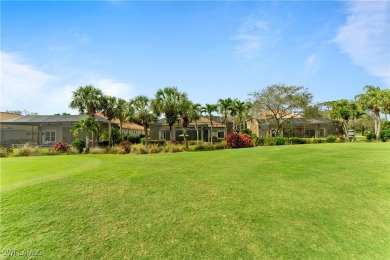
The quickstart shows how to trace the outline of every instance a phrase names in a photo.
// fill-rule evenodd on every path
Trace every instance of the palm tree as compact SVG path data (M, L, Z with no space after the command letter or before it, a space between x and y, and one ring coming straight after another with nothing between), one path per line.
M154 113L158 116L163 113L165 116L166 122L169 126L170 132L170 140L171 142L174 138L172 127L177 121L179 116L178 113L178 106L180 99L186 99L188 94L179 92L176 87L166 87L164 89L160 89L156 92L155 98L152 102L152 106Z
M97 112L100 111L102 103L103 94L101 90L94 87L90 85L83 86L81 86L75 91L73 91L72 100L69 106L70 108L74 109L78 109L80 114L86 114L90 116L94 117Z
M188 126L190 121L189 117L190 107L192 103L192 102L188 100L186 96L182 96L179 101L178 106L178 114L182 125L183 133L183 137L185 145L185 149L188 149L187 134Z
M341 120L342 127L344 133L345 141L348 141L348 135L349 121L355 118L359 118L365 113L361 113L356 103L352 102L349 101L345 99L341 99L341 100L331 102L331 118L334 119Z
M230 109L233 103L233 101L231 98L227 98L225 99L220 99L218 100L218 104L220 111L221 115L222 113L224 117L224 125L225 127L224 132L224 136L227 136L227 120L229 112Z
M122 99L123 98L118 98L117 101L117 106L115 118L119 119L120 133L123 134L122 129L123 123L124 123L126 118L127 108L128 104L127 104L126 100Z
M89 152L89 148L90 138L89 134L91 134L93 139L93 134L98 134L100 130L100 124L94 117L90 116L89 115L86 119L78 121L72 127L72 132L75 137L78 136L81 132L85 132L86 134L86 151Z
M103 94L101 90L94 87L90 85L80 86L77 90L72 92L72 100L68 107L74 109L78 109L80 114L86 114L92 117L94 117L97 112L101 110ZM94 146L94 137L92 133L92 146Z
M242 129L242 121L243 117L248 109L248 107L247 103L241 101L236 99L235 101L234 99L233 105L238 116L238 123L239 129L237 130L241 131Z
M217 111L218 106L214 104L206 104L205 107L202 108L202 112L207 114L209 116L210 126L211 124L210 138L209 136L211 144L213 143L212 132L213 122L212 117L212 113Z
M112 145L112 125L111 120L113 120L116 116L118 114L117 109L118 111L117 105L117 101L116 97L112 96L103 96L102 101L102 112L103 114L107 119L109 123L109 130L108 128L109 134L109 147L113 146Z
M385 91L384 93L379 87L368 85L364 87L364 91L366 91L366 93L358 95L354 98L362 105L363 109L365 109L371 111L374 115L374 124L375 128L376 140L378 141L380 136L381 124L380 116L381 110L387 106L384 96Z
M197 146L199 143L199 134L197 122L201 117L201 105L198 103L191 103L190 105L188 114L189 118L190 121L195 123L196 134L197 138Z
M139 123L144 127L145 137L145 144L147 147L148 143L148 137L149 139L148 129L150 125L150 123L154 122L158 119L157 118L153 112L151 105L151 101L147 96L141 95L136 97L132 100L130 102L133 108L134 108L134 112L132 117L132 121L136 121L134 122Z

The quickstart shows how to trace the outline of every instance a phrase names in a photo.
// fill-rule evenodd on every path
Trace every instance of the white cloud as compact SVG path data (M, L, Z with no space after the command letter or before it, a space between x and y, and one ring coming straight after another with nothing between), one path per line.
M232 39L239 42L237 46L235 47L235 51L237 55L242 56L246 58L251 59L255 58L263 47L270 42L271 34L267 21L262 20L254 18L253 16L249 16L240 26L237 31L237 34L232 37Z
M312 54L305 60L304 65L304 71L305 75L309 75L308 76L313 74L318 70L320 65L318 57L316 54Z
M36 102L40 99L40 94L45 93L45 89L49 84L55 80L55 77L39 70L28 64L25 64L21 56L14 53L8 53L1 51L1 102L2 106L1 109L14 110L21 110L25 109L28 110L32 102ZM30 112L36 112L35 110Z
M354 63L365 68L369 74L378 77L389 87L390 85L390 46L389 42L390 36L390 2L384 1L358 1L354 2L350 2L348 10L349 14L347 18L346 24L339 28L338 33L334 40L339 46L342 52L348 54L352 61Z
M97 77L95 75L91 75L93 76L90 76L89 83L85 83L85 85L89 84L93 86L102 90L104 94L117 97L118 98L122 98L126 100L128 100L134 97L134 91L135 87L131 84L122 82L119 82L109 78L105 78Z
M68 107L72 97L72 92L82 85L93 85L98 88L102 89L105 94L123 98L127 100L133 97L134 85L116 81L112 79L93 76L88 80L80 80L81 75L73 75L74 78L70 79L69 77L50 75L42 71L27 63L20 55L1 51L1 111L10 110L25 110L42 114L49 115L66 112L76 114L78 110L72 110Z

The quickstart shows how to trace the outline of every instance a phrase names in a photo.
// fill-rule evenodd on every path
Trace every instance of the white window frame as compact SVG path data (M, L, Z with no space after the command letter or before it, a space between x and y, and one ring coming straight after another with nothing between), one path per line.
M46 143L55 143L56 141L56 131L54 130L46 130L42 133L44 133L43 138L43 142ZM50 140L46 140L49 139L46 137L49 137ZM52 140L53 138L54 136L54 140ZM52 137L53 132L54 134ZM47 134L50 133L49 135Z

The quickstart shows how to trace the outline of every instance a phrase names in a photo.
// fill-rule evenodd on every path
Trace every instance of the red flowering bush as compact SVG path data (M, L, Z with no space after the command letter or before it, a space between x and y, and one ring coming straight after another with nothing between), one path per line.
M242 134L240 137L239 133L235 132L228 134L225 138L228 147L233 148L239 148L254 147L254 143L250 136L247 134Z
M254 143L250 136L247 134L242 134L240 138L241 138L241 142L240 147L246 148L249 147L254 147Z
M119 146L120 146L123 153L130 153L131 149L131 147L132 143L130 141L124 140L125 141L121 141L119 144Z
M59 152L67 152L70 148L71 146L65 142L59 142L55 144L50 148L53 150Z
M239 133L235 132L233 132L229 134L225 137L225 139L227 143L228 147L233 148L240 148L241 146L241 140Z

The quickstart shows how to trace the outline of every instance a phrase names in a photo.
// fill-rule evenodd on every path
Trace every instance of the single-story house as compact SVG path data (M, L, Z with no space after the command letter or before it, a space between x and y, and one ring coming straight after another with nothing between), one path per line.
M284 120L282 131L282 136L295 137L301 137L316 138L325 137L328 135L333 133L334 129L332 122L330 120L323 118L289 118ZM258 136L276 136L277 123L275 119L252 119L247 122L248 129Z
M213 125L211 127L210 121L208 117L201 117L197 122L199 140L206 142L210 142L210 138L212 135L213 140L220 140L224 139L224 132L225 126L222 117L216 116L212 116ZM149 135L151 139L162 140L169 140L170 137L169 126L166 122L165 118L163 118L150 125L150 133ZM174 139L177 141L183 141L183 130L181 124L177 123L171 127L174 132ZM197 134L195 126L195 122L191 122L188 127L187 134L187 140L197 140ZM230 131L232 127L230 122L228 122L228 128Z
M122 134L130 136L136 136L145 135L144 129L143 126L141 126L137 124L129 122L125 122L127 123L122 123ZM119 119L116 119L116 118L112 120L112 124L113 123L119 126L120 124L120 123ZM103 118L104 118L104 115L100 113L97 113L97 115Z
M73 124L88 117L87 115L32 115L24 116L18 115L10 116L5 113L1 112L0 131L0 145L9 147L26 143L30 143L38 145L44 145L48 146L58 142L63 141L70 144L75 138L71 133L71 129ZM102 125L102 129L108 129L108 121L102 117L96 115L95 119ZM113 125L117 125L114 122Z

